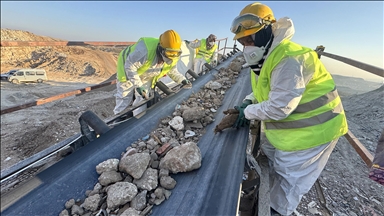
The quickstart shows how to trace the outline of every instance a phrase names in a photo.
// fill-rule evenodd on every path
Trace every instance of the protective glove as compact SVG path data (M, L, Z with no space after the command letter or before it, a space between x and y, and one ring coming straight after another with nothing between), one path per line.
M187 80L183 80L182 83L182 88L187 89L191 89L192 88L192 84L189 80L185 79Z
M135 89L137 90L136 91L142 96L144 96L146 93L146 91L144 87L139 87Z
M252 101L247 99L246 100L245 99L240 107L243 108L247 107L248 105L252 104Z
M250 120L246 119L245 116L244 112L245 108L249 105L253 103L252 102L251 100L246 100L239 106L235 106L234 108L239 111L239 113L238 117L235 122L233 126L234 127L236 128L243 127L250 124Z

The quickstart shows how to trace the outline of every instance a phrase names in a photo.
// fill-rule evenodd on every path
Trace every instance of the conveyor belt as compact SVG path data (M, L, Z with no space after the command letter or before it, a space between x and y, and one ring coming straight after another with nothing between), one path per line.
M145 115L139 119L134 118L115 127L97 139L40 173L23 187L1 198L1 215L58 215L64 208L65 202L70 199L84 199L86 190L91 190L96 183L98 176L95 169L96 165L105 160L112 158L120 158L121 153L132 143L146 135L156 128L160 119L172 113L176 105L187 99L192 92L196 92L214 77L215 71L211 71L193 82L193 88L189 90L182 90L176 95L171 96L161 101L148 109ZM233 129L217 135L213 135L213 128L223 116L222 111L240 103L247 93L251 92L248 69L245 69L230 90L227 91L223 104L218 110L216 117L217 121L206 127L207 133L203 136L198 144L201 150L203 159L201 168L192 172L173 175L177 182L176 188L172 192L171 198L160 205L153 208L153 215L186 215L190 214L199 215L232 215L236 213L238 198L244 165L246 144L248 137L248 130L244 128L237 131ZM232 57L219 66L227 67L234 57Z

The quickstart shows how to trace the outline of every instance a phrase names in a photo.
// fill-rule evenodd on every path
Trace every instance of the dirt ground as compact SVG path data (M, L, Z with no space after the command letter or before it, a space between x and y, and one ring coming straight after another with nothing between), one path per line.
M80 133L80 126L77 120L83 112L87 110L91 110L97 114L102 120L113 115L113 110L115 102L114 95L115 84L79 95L70 97L45 104L1 115L1 170L9 167L16 163L33 155L60 141L64 140L76 134ZM31 83L13 84L5 81L1 81L1 109L33 101L37 99L51 96L83 88L91 85L95 85L100 82L60 82L50 81L42 83Z

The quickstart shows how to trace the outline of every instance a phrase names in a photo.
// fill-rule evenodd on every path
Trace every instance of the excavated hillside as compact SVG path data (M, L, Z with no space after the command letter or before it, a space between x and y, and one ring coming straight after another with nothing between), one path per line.
M39 99L79 89L106 81L115 79L115 73L118 54L123 47L116 48L112 47L78 46L48 46L44 47L1 47L1 74L15 68L42 68L47 71L48 81L41 83L28 83L12 84L5 80L1 80L1 109L23 104ZM80 132L78 119L84 111L91 110L103 119L113 115L115 84L81 95L73 96L42 105L20 110L12 113L1 115L1 166L2 170L54 144ZM26 31L1 29L1 41L61 41L58 39L36 35Z
M11 69L18 68L42 68L46 70L49 80L62 81L79 81L91 83L98 83L108 79L115 74L117 59L119 52L122 48L113 48L86 46L87 47L75 46L42 46L38 47L1 47L1 73L5 73ZM64 41L62 40L43 36L39 36L26 31L5 29L1 29L1 41Z

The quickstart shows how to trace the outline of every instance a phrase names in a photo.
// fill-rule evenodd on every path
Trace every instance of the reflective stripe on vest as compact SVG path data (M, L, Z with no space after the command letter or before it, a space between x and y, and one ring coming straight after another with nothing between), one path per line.
M211 58L213 54L217 48L217 46L215 43L214 45L211 49L207 50L206 43L206 39L201 39L201 42L198 53L197 52L196 58L202 58L202 57L207 61L205 62L210 63L211 59Z
M334 109L309 118L297 120L296 121L284 122L265 122L265 127L267 130L280 129L294 129L313 126L324 123L330 120L339 115L339 114L343 112L343 108L341 103L339 103Z
M301 113L308 112L315 109L319 108L324 105L334 100L339 96L335 86L335 88L330 92L329 92L322 96L316 99L306 103L298 105L296 109L292 112L295 113Z
M138 75L141 75L147 71L150 67L155 59L156 55L156 50L159 42L159 38L153 38L148 37L144 38L140 38L138 42L143 41L147 49L147 59L145 63L137 70ZM124 82L127 81L124 65L127 57L129 54L135 50L137 43L135 43L135 44L128 47L121 52L120 53L118 61L118 67L117 76L120 82ZM173 60L172 64L170 65L164 63L162 68L160 74L156 76L152 79L151 88L154 88L158 80L168 73L176 64L178 60Z
M340 98L337 92L335 84L331 76L320 61L314 51L287 40L281 43L273 50L264 63L257 81L256 76L251 69L251 81L253 92L256 98L260 103L267 100L270 90L270 82L272 71L280 62L283 59L290 56L305 55L305 64L311 65L315 65L315 70L310 81L307 85L297 108L285 119L276 121L274 120L264 121L265 133L270 143L276 148L280 150L287 151L303 150L324 144L334 139L343 135L348 131L347 122Z

